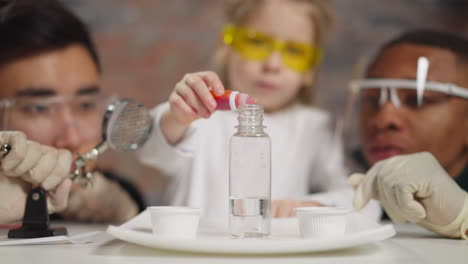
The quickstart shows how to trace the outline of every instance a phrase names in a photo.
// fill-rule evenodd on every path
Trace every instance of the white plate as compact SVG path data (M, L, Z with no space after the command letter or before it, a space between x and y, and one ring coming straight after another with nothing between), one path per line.
M316 252L349 248L379 241L389 238L395 235L395 231L392 225L380 225L359 214L356 213L350 214L346 233L341 236L325 238L319 238L301 239L298 234L298 228L297 219L272 220L272 235L266 239L239 239L231 238L228 232L222 231L219 226L212 223L201 225L197 238L193 239L170 239L153 236L147 219L150 216L145 212L136 217L135 221L130 221L123 225L119 226L109 226L107 232L117 238L132 243L153 248L176 251L217 254L282 254Z

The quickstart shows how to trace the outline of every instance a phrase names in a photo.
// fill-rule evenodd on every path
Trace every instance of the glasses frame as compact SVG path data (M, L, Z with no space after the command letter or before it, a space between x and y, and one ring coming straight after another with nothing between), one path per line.
M111 93L91 93L93 94L73 95L64 95L42 96L19 96L1 99L0 102L0 109L4 108L0 116L0 129L5 129L7 120L7 113L9 108L14 107L16 103L23 99L34 99L43 100L43 102L47 104L54 103L66 103L71 100L78 98L83 98L89 96L99 96L105 99L106 103L103 109L105 110L106 107L119 99L118 95Z
M398 79L376 78L368 78L366 79L359 79L351 81L349 87L352 95L355 96L362 90L367 89L381 89L381 95L379 103L381 105L388 101L388 93L386 93L387 89L390 91L390 101L398 108L401 104L401 103L396 92L397 89L418 90L416 80ZM423 90L439 92L452 96L460 97L464 99L468 99L468 89L451 83L445 83L430 81L426 81ZM386 91L382 94L382 91Z
M354 94L363 89L374 88L380 87L381 88L387 87L387 88L410 89L417 90L417 85L416 80L395 79L377 78L370 78L366 79L362 79L354 80L350 82L350 88ZM424 86L424 90L440 92L453 96L460 97L468 100L468 88L461 87L452 83L444 83L431 81L427 81Z
M297 42L291 41L287 41L279 39L275 37L270 34L246 27L237 26L232 24L228 24L224 26L223 33L223 42L227 45L235 48L233 44L234 44L237 32L241 31L245 31L249 34L261 34L270 38L273 40L273 47L272 52L277 51L281 52L282 48L288 43L292 43L302 45L311 49L311 55L307 62L307 66L302 70L293 68L286 63L282 53L281 55L284 65L293 70L299 72L305 72L309 70L317 67L321 62L323 58L324 54L323 49L315 45ZM260 61L266 60L264 59L257 59Z
M7 108L14 106L15 103L23 99L34 98L40 100L42 100L47 103L53 103L72 100L76 98L84 98L82 97L97 95L103 97L108 97L110 103L109 104L113 102L114 101L118 100L118 96L115 94L98 93L94 94L72 95L65 95L43 96L21 96L13 97L2 99L0 101L0 107Z

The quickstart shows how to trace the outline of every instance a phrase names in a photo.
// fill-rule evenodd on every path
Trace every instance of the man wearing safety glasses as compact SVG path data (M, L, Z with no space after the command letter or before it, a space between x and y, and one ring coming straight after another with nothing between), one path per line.
M355 207L362 208L371 198L379 200L392 220L396 222L410 221L442 235L467 239L468 223L468 40L452 34L433 31L415 31L406 33L384 45L367 70L366 78L351 82L351 90L359 109L360 142L363 160L369 165L374 166L365 174L355 174L350 179L350 183L356 187Z
M78 220L121 223L135 215L143 205L137 191L131 185L111 174L98 171L93 176L93 183L84 188L75 183L71 185L68 176L72 170L73 160L98 144L101 139L101 124L106 106L114 100L113 96L105 93L100 86L100 66L97 54L86 27L78 18L56 1L41 1L15 0L0 8L0 89L0 144L11 144L12 150L1 160L0 183L0 223L10 223L22 219L27 192L34 186L39 185L48 191L49 213L57 212L67 220Z

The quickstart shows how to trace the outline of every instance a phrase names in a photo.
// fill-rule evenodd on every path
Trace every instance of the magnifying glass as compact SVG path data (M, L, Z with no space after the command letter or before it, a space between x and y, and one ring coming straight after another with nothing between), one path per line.
M94 148L86 153L79 156L75 163L75 169L69 177L73 180L79 180L85 186L92 181L92 173L86 170L86 165L96 159L109 148L122 152L128 152L133 151L143 146L148 139L153 129L153 121L146 106L132 99L125 98L117 101L108 106L103 119L102 128L102 142Z

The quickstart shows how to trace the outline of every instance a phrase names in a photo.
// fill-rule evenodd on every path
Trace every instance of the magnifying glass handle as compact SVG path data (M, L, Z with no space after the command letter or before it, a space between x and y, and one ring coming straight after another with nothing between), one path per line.
M87 171L85 167L89 162L97 160L98 156L107 150L108 146L107 142L104 141L91 150L82 155L79 155L79 158L75 162L75 170L70 174L70 178L74 181L80 181L83 188L87 186L87 185L92 184L93 176L93 172Z
M93 161L97 160L98 156L107 150L108 146L107 142L104 141L91 150L82 155L81 155L79 160L80 164L74 164L77 165L82 165L81 163L88 163L89 161Z

